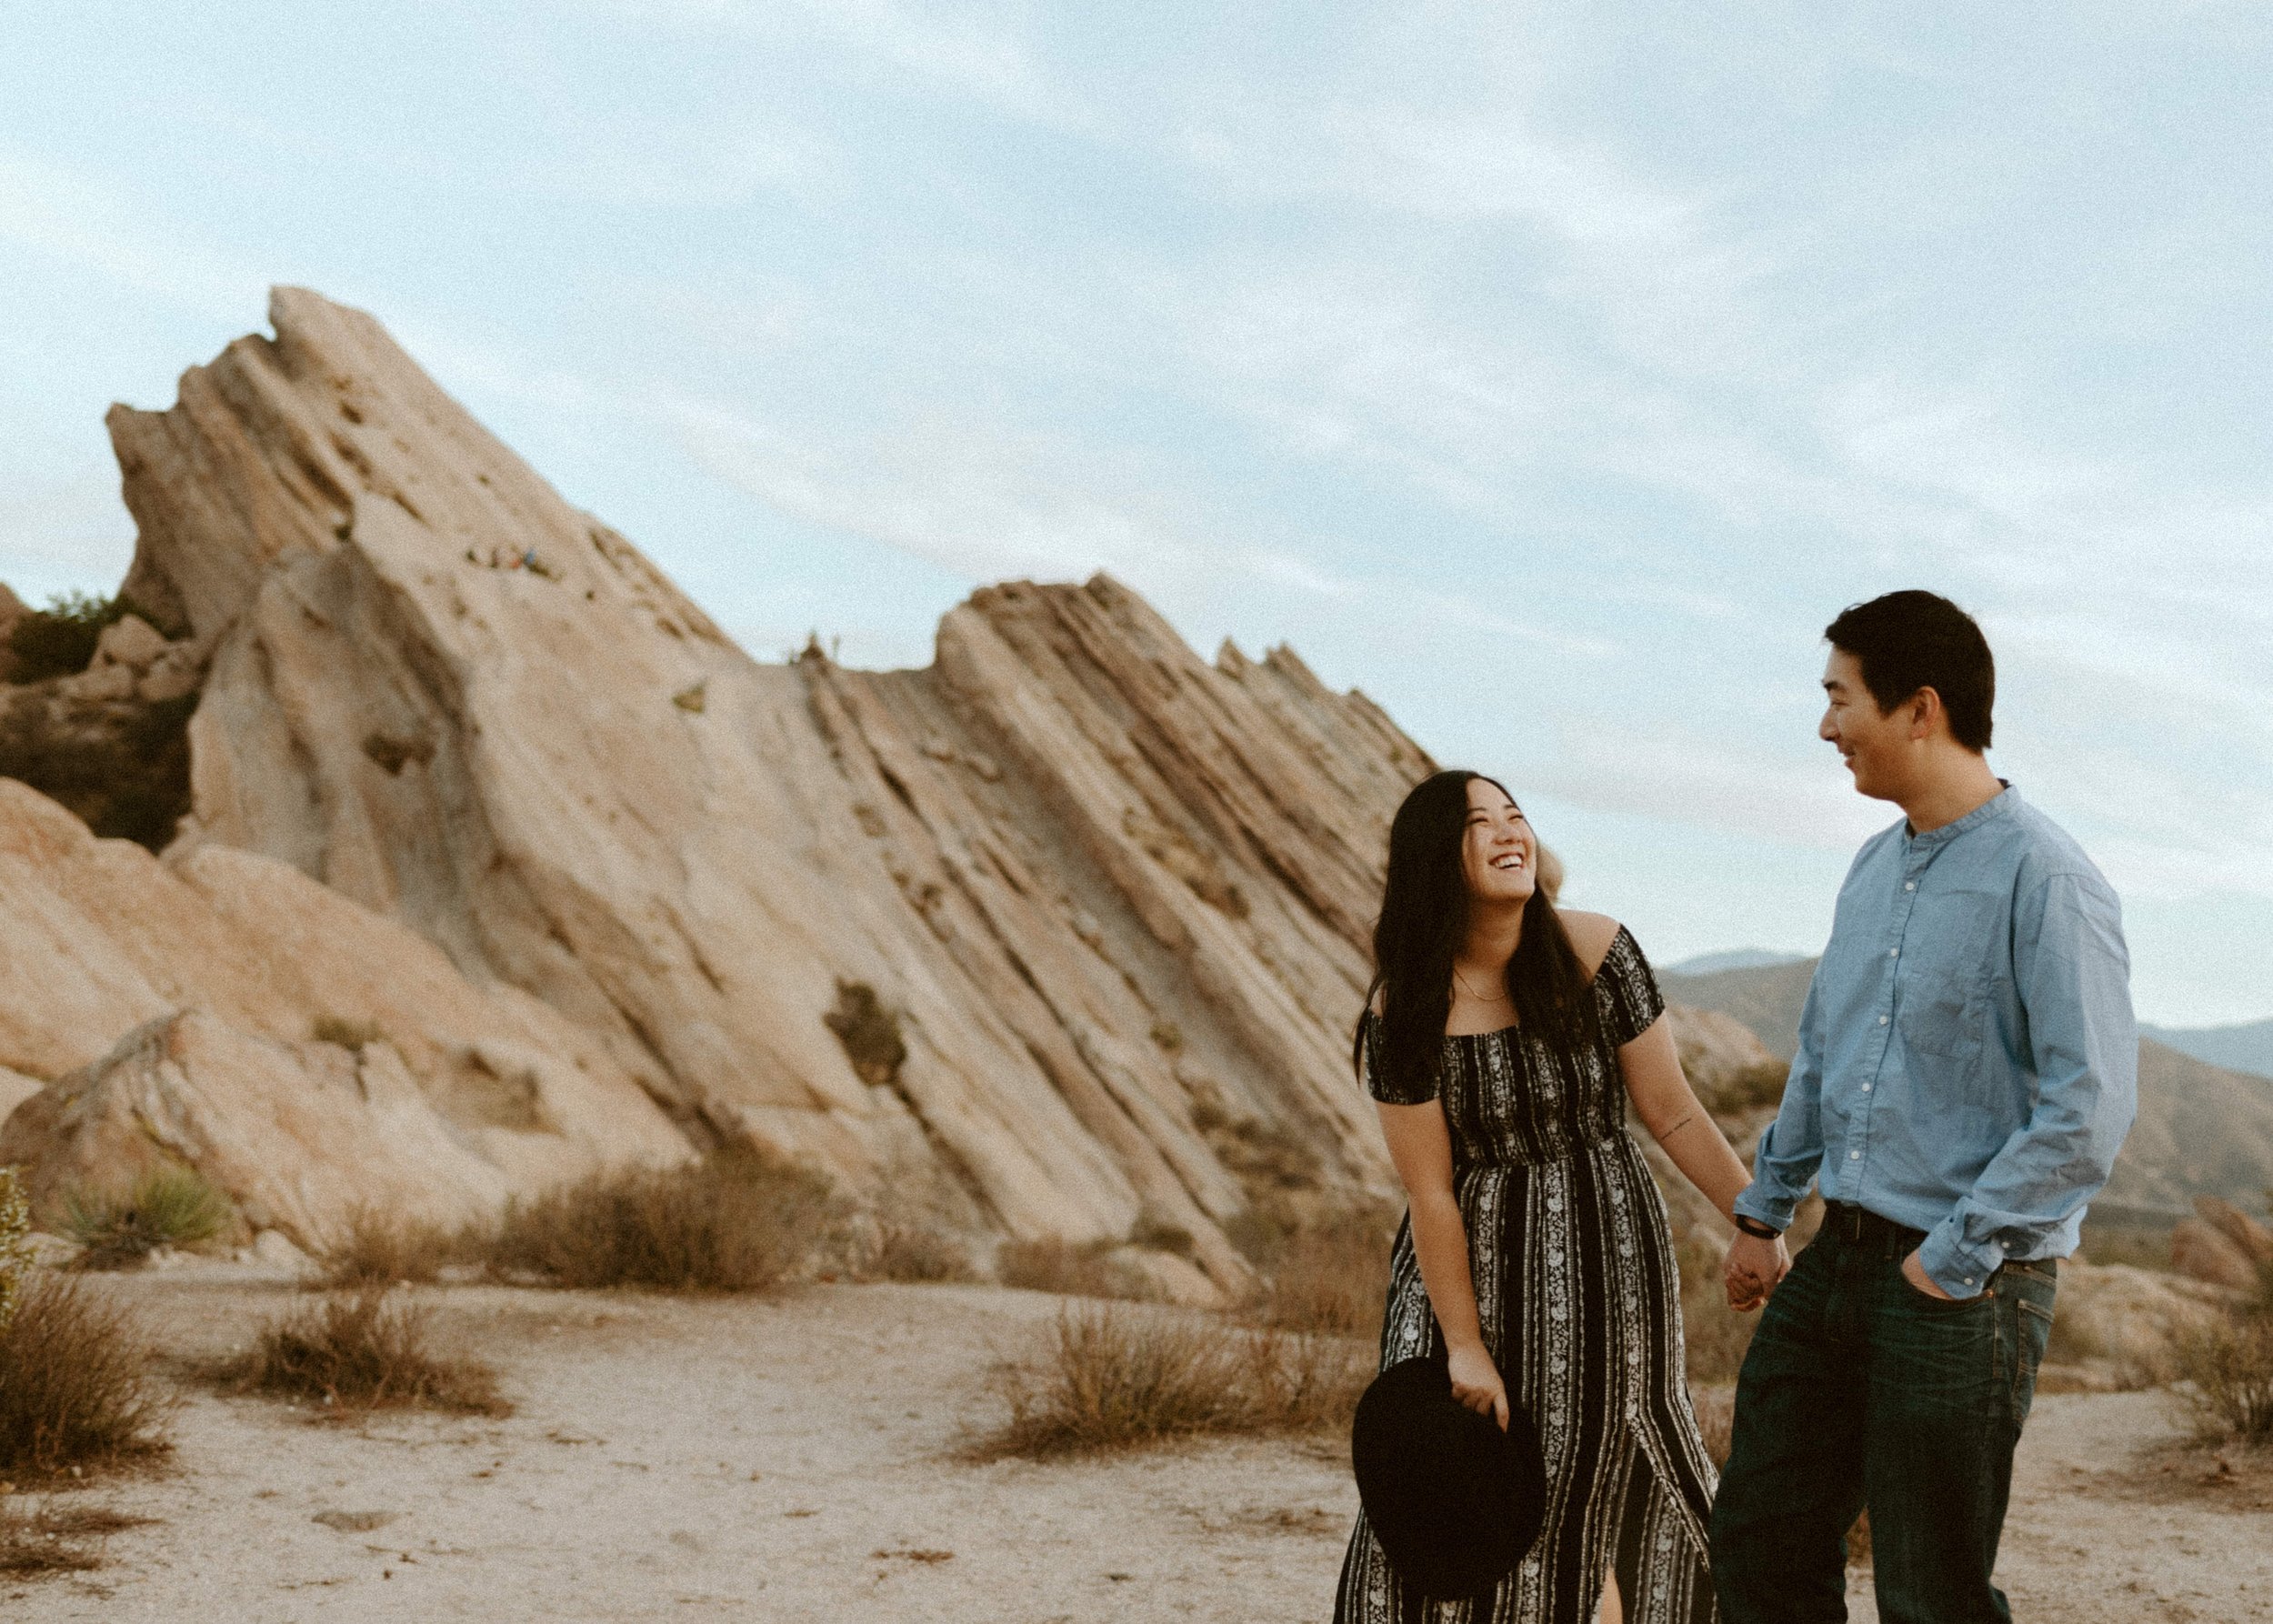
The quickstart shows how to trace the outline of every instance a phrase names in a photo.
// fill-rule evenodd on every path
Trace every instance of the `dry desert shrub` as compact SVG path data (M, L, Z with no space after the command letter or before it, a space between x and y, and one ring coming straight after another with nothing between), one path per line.
M495 1231L478 1243L494 1272L540 1278L572 1288L636 1287L694 1292L761 1291L780 1286L803 1268L838 1216L838 1203L823 1178L768 1155L736 1148L675 1169L635 1168L596 1175L508 1207Z
M1106 1303L1064 1308L1031 1360L1007 1368L999 1388L1009 1411L1006 1421L976 1446L980 1457L1045 1459L1108 1451L1187 1436L1294 1431L1347 1423L1374 1368L1370 1349L1353 1339L1244 1328L1202 1314Z
M1109 1256L1113 1242L1075 1243L1054 1238L1004 1243L996 1254L996 1278L1005 1286L1065 1296L1147 1301L1157 1294L1149 1279L1133 1269L1123 1268Z
M5 1332L33 1266L29 1207L13 1167L0 1167L0 1332Z
M1740 1068L1699 1088L1700 1097L1708 1112L1717 1117L1741 1117L1754 1110L1779 1105L1787 1080L1788 1062L1771 1058Z
M333 1289L435 1282L445 1267L474 1253L479 1242L460 1231L418 1218L365 1206L351 1213L343 1238L321 1255L321 1273L312 1283L319 1288Z
M29 1509L12 1498L0 1500L0 1575L19 1578L94 1570L103 1564L102 1543L113 1533L150 1523L153 1519L124 1514L106 1507L44 1505Z
M2228 1318L2180 1333L2173 1341L2172 1360L2178 1392L2207 1438L2215 1440L2231 1439L2253 1446L2273 1445L2273 1313L2262 1309L2237 1312Z
M238 1217L227 1194L192 1167L165 1163L149 1168L126 1188L75 1187L65 1193L62 1205L63 1233L85 1248L78 1266L97 1270L134 1267L160 1247L193 1246L218 1238L236 1226Z
M18 1482L48 1479L87 1466L125 1464L157 1456L168 1448L162 1435L164 1407L152 1380L150 1343L129 1310L85 1279L39 1269L26 1276L13 1316L0 1333L0 1475Z
M433 1343L431 1308L395 1298L381 1286L288 1308L262 1329L252 1350L222 1372L236 1388L315 1400L345 1412L413 1407L493 1416L508 1415L512 1407L498 1395L496 1370L477 1358L437 1350Z
M919 1216L887 1215L880 1218L856 1271L860 1278L904 1282L966 1282L977 1278L969 1250L955 1237Z
M1370 1338L1377 1338L1388 1290L1390 1254L1399 1213L1387 1207L1360 1206L1337 1209L1269 1233L1243 1232L1247 1256L1257 1268L1259 1283L1250 1311L1258 1323L1287 1331Z

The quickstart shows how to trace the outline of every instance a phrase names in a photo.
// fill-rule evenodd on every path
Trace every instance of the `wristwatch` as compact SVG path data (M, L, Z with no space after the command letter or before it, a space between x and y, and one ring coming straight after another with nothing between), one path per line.
M1781 1231L1747 1214L1736 1214L1733 1220L1737 1228L1745 1234L1762 1239L1773 1240L1780 1237Z

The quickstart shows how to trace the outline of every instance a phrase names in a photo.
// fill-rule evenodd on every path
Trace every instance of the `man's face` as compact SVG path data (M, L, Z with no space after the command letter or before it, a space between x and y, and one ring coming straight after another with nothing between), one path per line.
M1891 715L1882 714L1862 678L1860 665L1856 656L1833 647L1822 679L1827 703L1817 734L1837 747L1849 769L1857 793L1883 799L1895 799L1908 778L1913 737L1910 707L1898 704Z

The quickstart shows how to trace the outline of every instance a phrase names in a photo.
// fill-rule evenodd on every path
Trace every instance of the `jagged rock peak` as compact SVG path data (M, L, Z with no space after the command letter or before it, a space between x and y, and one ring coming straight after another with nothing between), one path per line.
M126 590L148 614L211 655L190 733L192 808L172 859L217 845L281 861L438 945L471 987L516 989L550 1006L693 1139L751 1137L823 1163L856 1186L1014 1237L1162 1238L1221 1283L1242 1272L1223 1226L1250 1206L1390 1187L1377 1130L1347 1062L1389 813L1430 761L1372 704L1330 691L1287 649L1203 661L1138 597L1116 581L987 586L946 616L929 669L866 674L811 657L777 667L751 661L623 536L572 507L431 382L372 318L300 289L273 296L274 339L244 338L185 376L168 411L114 410L109 422L141 536Z

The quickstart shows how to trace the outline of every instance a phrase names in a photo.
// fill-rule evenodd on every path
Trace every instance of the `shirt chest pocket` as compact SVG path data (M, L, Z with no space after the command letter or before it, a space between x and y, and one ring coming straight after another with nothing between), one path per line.
M2001 897L1992 893L1953 891L1920 897L1908 922L1897 964L1897 1019L1906 1050L1970 1066L1982 1055L1990 1024L1990 996L1997 982L2009 972L2003 955L2004 913Z

